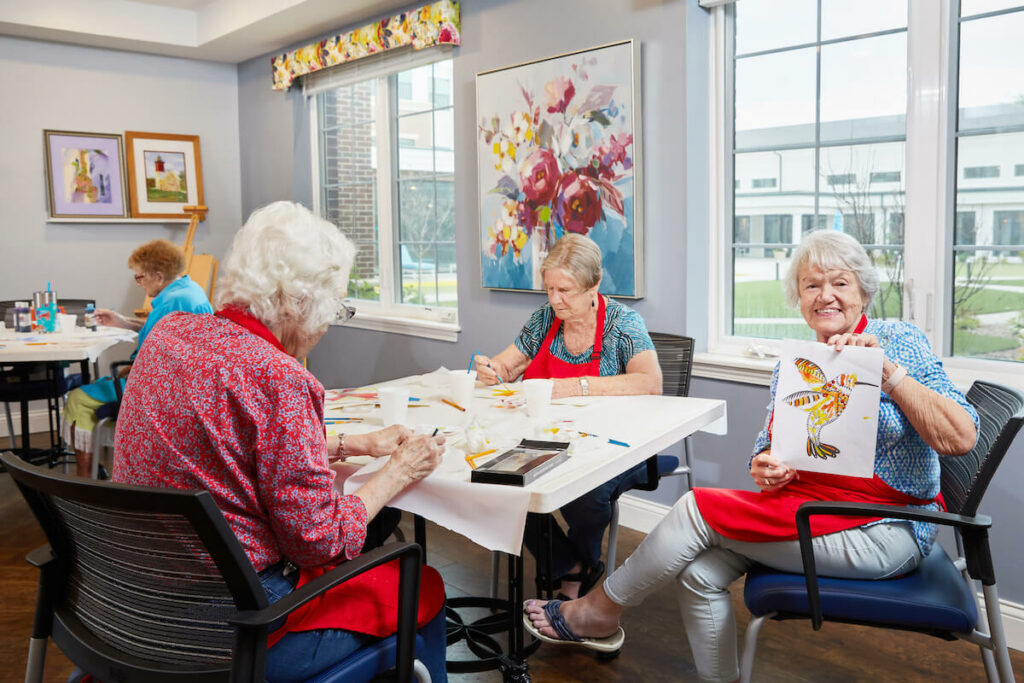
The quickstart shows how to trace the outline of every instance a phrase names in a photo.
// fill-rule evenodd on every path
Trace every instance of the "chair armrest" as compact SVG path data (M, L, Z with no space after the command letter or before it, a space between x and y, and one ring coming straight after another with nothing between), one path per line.
M807 589L809 607L814 630L820 630L823 621L815 562L811 540L810 515L855 516L867 516L935 523L958 528L965 532L965 545L972 546L967 552L971 577L985 581L989 576L994 584L994 575L987 540L987 530L992 524L991 518L983 514L971 517L945 512L881 504L866 504L834 501L802 503L796 514L796 524Z
M30 551L26 557L26 561L33 566L37 568L42 569L47 565L56 559L52 551L50 544L45 544Z
M119 407L122 399L122 391L119 380L118 373L118 368L126 366L130 367L133 364L132 361L120 361L112 362L110 367L111 377L114 385L117 405L118 404Z
M307 584L300 587L266 608L256 611L241 611L234 617L227 621L233 625L243 627L255 627L266 626L290 613L326 591L353 577L398 558L405 560L415 560L416 586L419 582L421 549L414 543L389 543L351 560L345 561ZM400 568L400 583L407 567L404 561Z

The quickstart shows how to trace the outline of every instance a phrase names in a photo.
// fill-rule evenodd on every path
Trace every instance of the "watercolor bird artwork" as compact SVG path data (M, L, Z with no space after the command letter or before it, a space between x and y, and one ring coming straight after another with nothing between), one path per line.
M822 429L839 419L846 409L855 386L877 386L879 385L858 381L856 373L841 373L830 380L818 365L808 359L797 357L793 362L800 375L811 390L798 391L788 395L783 400L787 405L804 410L807 414L807 431L806 454L813 458L825 459L837 457L840 451L838 447L822 442Z

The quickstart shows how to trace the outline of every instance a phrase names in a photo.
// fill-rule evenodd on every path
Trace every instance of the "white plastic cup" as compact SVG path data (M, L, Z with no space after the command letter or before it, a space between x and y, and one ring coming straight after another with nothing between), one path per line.
M77 318L76 314L58 314L59 327L61 332L66 333L74 332L76 326Z
M553 380L549 379L529 379L522 382L527 414L533 418L543 417L546 413L550 405L553 388Z
M449 373L449 397L451 401L466 409L470 409L473 398L473 391L475 386L476 376L476 371L467 372L465 371L454 370Z
M396 424L405 424L410 393L409 387L383 387L378 390L378 396L381 408L381 414L382 424L386 427Z

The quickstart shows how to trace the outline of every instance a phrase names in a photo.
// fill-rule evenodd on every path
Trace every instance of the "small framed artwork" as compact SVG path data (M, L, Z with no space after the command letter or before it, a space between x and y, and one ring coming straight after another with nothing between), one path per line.
M479 225L481 239L482 287L493 289L542 291L541 263L559 238L571 232L589 236L602 251L601 293L634 299L644 297L640 80L640 43L628 40L478 73L476 77Z
M199 137L195 135L186 135L125 131L127 157L127 174L132 218L180 218L187 217L183 209L187 206L204 204Z
M44 130L45 160L50 218L125 217L126 206L123 164L122 136L118 134L91 133Z

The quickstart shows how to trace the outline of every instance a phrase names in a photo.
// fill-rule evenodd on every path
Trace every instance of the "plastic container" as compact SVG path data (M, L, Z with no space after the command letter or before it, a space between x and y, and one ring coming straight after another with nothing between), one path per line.
M98 327L96 320L95 313L95 308L93 304L89 303L86 306L83 318L83 326L88 330L96 332Z
M27 333L32 331L31 309L28 301L15 301L13 328L16 332Z

